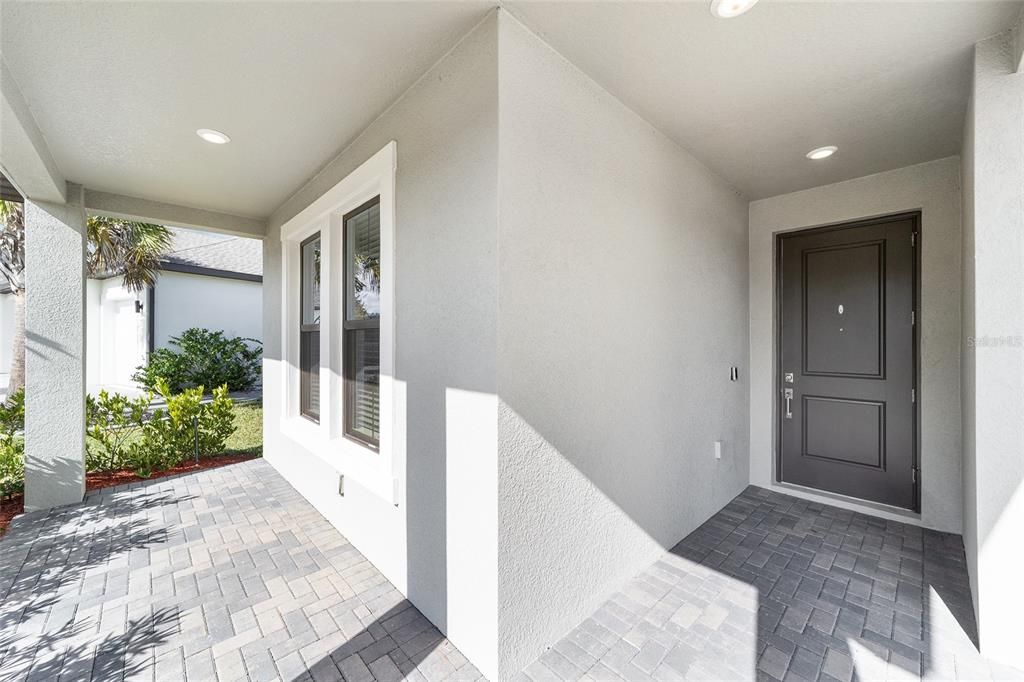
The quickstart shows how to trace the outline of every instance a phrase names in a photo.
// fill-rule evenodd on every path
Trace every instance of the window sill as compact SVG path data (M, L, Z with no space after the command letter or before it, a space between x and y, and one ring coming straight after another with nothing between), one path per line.
M302 417L283 418L281 422L281 434L312 454L345 477L346 488L353 483L374 495L397 507L399 503L393 479L388 469L386 456L381 452L345 437L330 439L323 437L320 425Z

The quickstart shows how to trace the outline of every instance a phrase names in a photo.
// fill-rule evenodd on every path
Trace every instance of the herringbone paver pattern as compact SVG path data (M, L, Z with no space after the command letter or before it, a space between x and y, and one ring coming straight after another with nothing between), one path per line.
M262 459L198 473L91 493L83 504L18 518L0 544L0 680L155 680L159 681L304 680L388 681L393 680L475 680L480 673L343 537Z
M1024 680L1024 674L981 659L972 641L975 627L961 538L884 520L750 487L611 599L525 670L522 677L540 680L812 680L1003 679Z

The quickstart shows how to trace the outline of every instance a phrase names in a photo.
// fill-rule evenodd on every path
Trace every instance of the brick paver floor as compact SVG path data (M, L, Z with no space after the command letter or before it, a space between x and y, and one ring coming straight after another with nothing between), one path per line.
M751 487L602 605L597 611L529 666L522 676L535 680L748 680L896 680L915 679L1024 680L1024 673L984 661L973 644L975 625L961 538L863 515Z
M90 493L83 504L18 517L0 544L0 680L155 680L162 681L295 680L474 680L481 675L373 566L262 459L208 471Z

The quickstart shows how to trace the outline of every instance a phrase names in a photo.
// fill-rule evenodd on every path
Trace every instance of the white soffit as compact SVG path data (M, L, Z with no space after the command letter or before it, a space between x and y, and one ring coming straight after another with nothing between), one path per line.
M753 200L914 164L959 153L975 42L1012 28L1024 4L1018 0L839 2L790 2L763 0L741 17L725 20L712 17L707 2L539 2L511 0L504 6L587 74ZM840 151L827 161L810 162L803 155L822 145L837 145Z
M478 1L381 3L369 2L40 3L9 1L0 3L0 49L62 175L93 190L245 216L264 217L284 201L371 122L491 9L492 4ZM210 145L195 135L198 128L214 128L230 135L230 145Z

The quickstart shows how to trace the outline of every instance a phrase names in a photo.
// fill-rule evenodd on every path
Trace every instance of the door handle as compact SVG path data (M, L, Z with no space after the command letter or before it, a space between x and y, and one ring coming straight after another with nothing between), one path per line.
M794 389L787 388L784 390L785 408L785 412L784 419L792 419L791 405L794 394Z

